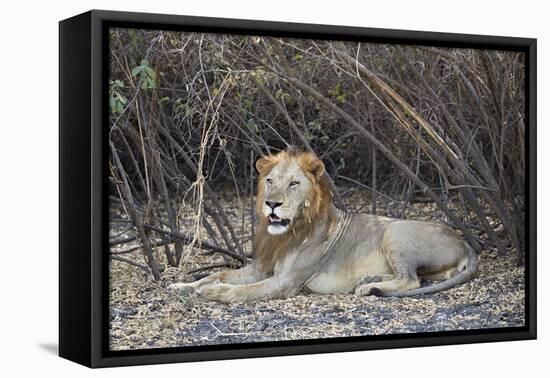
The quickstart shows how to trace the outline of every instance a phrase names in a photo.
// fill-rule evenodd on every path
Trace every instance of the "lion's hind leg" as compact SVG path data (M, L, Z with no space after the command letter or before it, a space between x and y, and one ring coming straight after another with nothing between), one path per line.
M388 281L395 279L395 276L392 274L382 274L380 275L372 275L364 277L358 281L356 287L361 286L367 284Z
M360 285L359 284L355 290L355 294L361 296L372 295L383 296L388 293L411 290L416 289L420 287L420 281L418 277L410 277L402 276L402 277L387 281L375 282Z
M386 273L382 276L390 279L383 279L378 282L374 281L369 282L365 281L359 281L358 285L355 290L356 295L362 296L371 295L383 296L390 293L402 292L419 288L421 286L421 282L417 272L417 265L410 257L410 253L406 253L406 250L401 248L392 248L387 250L386 257L388 264L394 274L387 275Z

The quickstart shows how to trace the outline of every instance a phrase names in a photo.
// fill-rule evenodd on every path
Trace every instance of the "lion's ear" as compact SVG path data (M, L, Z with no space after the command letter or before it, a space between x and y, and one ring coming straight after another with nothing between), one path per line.
M316 157L313 157L308 163L308 171L317 179L318 179L324 174L325 168L324 164L321 160Z
M272 156L262 156L256 160L255 166L257 171L260 175L264 175L266 174L272 169L276 162L275 158Z

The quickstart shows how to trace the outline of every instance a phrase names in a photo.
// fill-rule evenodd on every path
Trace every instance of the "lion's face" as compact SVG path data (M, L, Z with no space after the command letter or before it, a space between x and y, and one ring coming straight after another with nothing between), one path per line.
M318 185L317 181L324 171L323 163L312 154L305 153L295 156L290 156L284 152L277 155L259 159L256 166L260 173L259 192L258 204L258 211L261 206L261 214L267 218L267 232L272 235L281 235L287 232L296 220L305 216L312 206L315 197L313 195Z
M273 235L279 235L285 233L288 229L293 220L299 216L303 207L307 206L307 198L311 189L311 183L301 168L296 160L290 160L278 164L268 173L263 181L265 197L263 208L263 214L269 219L268 232Z

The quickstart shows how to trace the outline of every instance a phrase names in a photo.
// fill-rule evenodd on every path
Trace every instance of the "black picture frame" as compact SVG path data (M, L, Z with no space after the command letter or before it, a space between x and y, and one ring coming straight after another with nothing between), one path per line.
M536 66L536 39L410 31L289 23L92 10L59 23L59 128L60 161L59 287L59 356L90 367L101 367L286 355L473 343L532 339L536 338ZM107 122L107 59L108 29L115 26L148 29L198 31L213 33L248 34L305 38L330 39L452 47L514 50L526 53L526 151L529 163L526 174L527 197L525 274L526 280L525 327L509 328L327 339L205 346L127 351L108 351L108 285L107 192L106 167L107 155L105 126Z

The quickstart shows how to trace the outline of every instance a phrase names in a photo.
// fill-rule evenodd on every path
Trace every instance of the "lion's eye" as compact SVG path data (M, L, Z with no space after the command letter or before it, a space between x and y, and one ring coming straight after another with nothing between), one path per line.
M293 181L289 184L289 188L293 188L297 187L300 183L299 181Z
M272 183L272 179L271 178L267 178L266 181L268 185L271 185Z

